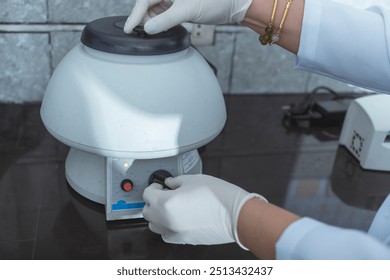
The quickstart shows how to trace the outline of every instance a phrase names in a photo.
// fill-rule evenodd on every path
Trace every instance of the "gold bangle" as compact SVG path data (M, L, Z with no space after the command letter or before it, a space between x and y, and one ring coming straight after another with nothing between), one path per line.
M283 14L282 18L277 31L274 35L273 32L273 28L274 20L278 4L278 0L274 0L274 3L270 21L268 25L265 30L265 33L262 35L260 35L259 40L262 45L266 45L267 44L272 45L280 41L280 34L283 28L285 20L287 16L290 7L293 0L287 0L287 1Z

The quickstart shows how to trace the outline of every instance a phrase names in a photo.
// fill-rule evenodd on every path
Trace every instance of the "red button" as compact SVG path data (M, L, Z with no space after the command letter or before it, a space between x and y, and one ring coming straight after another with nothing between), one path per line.
M122 181L121 186L122 190L126 192L130 192L133 188L133 184L131 180L127 179L126 179Z

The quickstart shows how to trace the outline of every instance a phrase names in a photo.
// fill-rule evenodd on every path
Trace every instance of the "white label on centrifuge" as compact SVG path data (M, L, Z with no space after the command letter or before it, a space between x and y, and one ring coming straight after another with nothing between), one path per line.
M184 173L186 173L188 172L195 166L199 159L199 155L197 151L198 150L194 150L183 154L182 157L183 167Z

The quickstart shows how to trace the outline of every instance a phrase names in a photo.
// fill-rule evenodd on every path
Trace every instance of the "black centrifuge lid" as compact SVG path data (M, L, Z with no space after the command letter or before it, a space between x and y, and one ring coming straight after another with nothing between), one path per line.
M145 32L142 27L136 27L131 34L124 33L123 28L127 18L126 16L117 16L113 17L108 17L95 20L87 24L82 33L81 37L81 41L84 45L94 49L110 53L130 55L152 55L167 54L181 51L191 46L190 37L186 29L180 25L174 27L165 32L154 35L150 35Z

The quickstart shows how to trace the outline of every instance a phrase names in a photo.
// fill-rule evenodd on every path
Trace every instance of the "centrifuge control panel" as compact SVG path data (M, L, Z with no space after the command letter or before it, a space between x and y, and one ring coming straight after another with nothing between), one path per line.
M164 177L169 175L174 176L185 174L197 174L202 173L202 163L197 150L193 150L176 156L164 158L139 160L129 159L122 159L106 158L106 178L107 182L106 195L106 220L113 220L142 218L142 210L145 204L142 197L145 189L153 182L163 183Z

